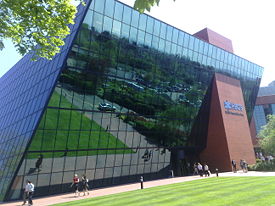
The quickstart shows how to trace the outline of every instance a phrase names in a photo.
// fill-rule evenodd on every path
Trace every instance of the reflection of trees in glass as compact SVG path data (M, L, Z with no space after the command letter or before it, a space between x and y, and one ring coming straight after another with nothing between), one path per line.
M73 68L68 64L69 69L62 73L65 82L70 82L80 90L85 88L85 92L95 94L103 99L116 103L134 112L134 116L128 116L125 120L130 121L140 132L164 145L168 145L185 144L182 142L176 142L187 138L192 127L191 123L193 118L197 115L199 109L206 91L211 81L215 68L210 66L206 66L183 57L162 52L144 45L139 45L135 42L131 42L125 38L120 38L105 31L100 33L92 29L90 31L84 23L75 43L79 50L73 50L70 55L71 59L86 61L87 65L85 68L79 68L75 73ZM166 118L162 118L162 115L172 110L181 113L181 111L192 111L191 113L185 112L183 119L189 119L185 123L182 119L181 124L176 124L177 120ZM151 115L150 119L140 120L134 117L137 115ZM254 82L246 83L246 91L250 88ZM135 88L128 83L138 85ZM161 116L162 122L155 116ZM234 73L229 75L234 77ZM245 98L246 101L250 98Z
M154 143L165 147L182 146L186 145L189 137L189 135L192 125L193 120L196 114L196 108L184 105L174 105L169 108L165 111L158 114L154 119L137 116L137 115L133 113L129 113L123 120L133 125L135 129L148 138L148 140Z
M118 104L134 111L142 115L153 115L157 112L165 110L169 105L173 104L173 102L168 95L164 94L158 94L153 90L146 89L139 91L138 88L134 88L128 85L126 82L122 81L113 80L108 82L108 87L106 87L103 94L99 96L110 101L114 102Z
M169 147L174 146L175 146L185 145L188 139L193 120L196 114L196 108L190 106L184 105L175 105L177 106L173 106L160 114L156 126L158 131L159 129L159 138L163 136L165 137L159 141L163 141L162 144Z

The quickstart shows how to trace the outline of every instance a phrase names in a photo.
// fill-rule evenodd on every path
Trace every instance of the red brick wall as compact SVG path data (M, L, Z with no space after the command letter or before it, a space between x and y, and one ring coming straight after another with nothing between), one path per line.
M250 164L255 163L255 157L251 138L249 126L244 105L243 96L239 80L234 79L220 74L216 74L213 83L213 87L211 101L210 113L208 129L207 145L205 150L201 153L200 157L202 162L207 162L212 170L217 168L221 171L231 171L231 160L234 159L239 163L240 159L244 159ZM224 101L228 101L235 104L243 105L243 111L229 110L240 115L227 114L224 105Z

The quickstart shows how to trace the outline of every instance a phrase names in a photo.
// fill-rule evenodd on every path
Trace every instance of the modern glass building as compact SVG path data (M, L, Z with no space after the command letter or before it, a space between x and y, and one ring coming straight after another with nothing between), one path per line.
M192 166L195 161L199 161L199 154L205 148L209 112L204 108L210 103L211 85L214 74L218 73L240 80L248 119L251 119L263 68L253 63L204 41L145 14L141 14L128 6L114 0L90 0L85 7L80 7L75 25L71 26L71 34L67 37L65 46L61 47L61 52L50 61L43 59L31 61L32 53L28 54L0 79L0 201L21 198L23 184L28 179L32 180L36 187L35 195L40 196L71 191L70 185L74 174L86 174L92 188L101 187L138 181L141 175L147 180L168 177L170 170L174 170L175 175L187 175L192 173Z
M251 129L252 137L256 140L260 131L261 131L262 127L266 125L268 120L267 117L269 115L275 115L275 87L274 83L275 81L271 82L267 87L260 87L256 101L254 110L253 114L253 118L251 122ZM258 142L255 142L255 146L259 146L256 143Z

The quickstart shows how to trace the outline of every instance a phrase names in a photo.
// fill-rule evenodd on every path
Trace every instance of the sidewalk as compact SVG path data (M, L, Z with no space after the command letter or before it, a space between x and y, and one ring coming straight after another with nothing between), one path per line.
M140 189L140 183L136 183L132 184L118 186L108 187L109 188L95 189L90 191L90 195L85 196L75 197L73 192L71 193L59 195L44 197L38 198L34 198L33 203L34 201L34 205L41 206L45 206L54 204L67 202L77 200L106 195L136 190ZM209 177L192 176L185 176L183 177L178 177L144 182L144 188L148 188L163 185L178 183L182 182L195 180L204 178L208 178ZM219 173L219 177L245 176L275 176L275 172L262 172L250 171L246 173L241 172L243 171L238 171L237 173L229 172L223 173ZM16 202L4 203L0 204L2 206L17 206L22 205L22 201L14 201ZM210 177L216 177L216 174L212 174Z

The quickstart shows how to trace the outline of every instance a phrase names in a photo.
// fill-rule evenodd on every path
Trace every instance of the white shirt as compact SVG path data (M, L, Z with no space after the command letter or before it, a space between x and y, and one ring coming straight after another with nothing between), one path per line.
M30 192L34 192L34 185L32 183L28 183L26 186L25 191Z
M198 170L202 170L202 165L198 164Z

